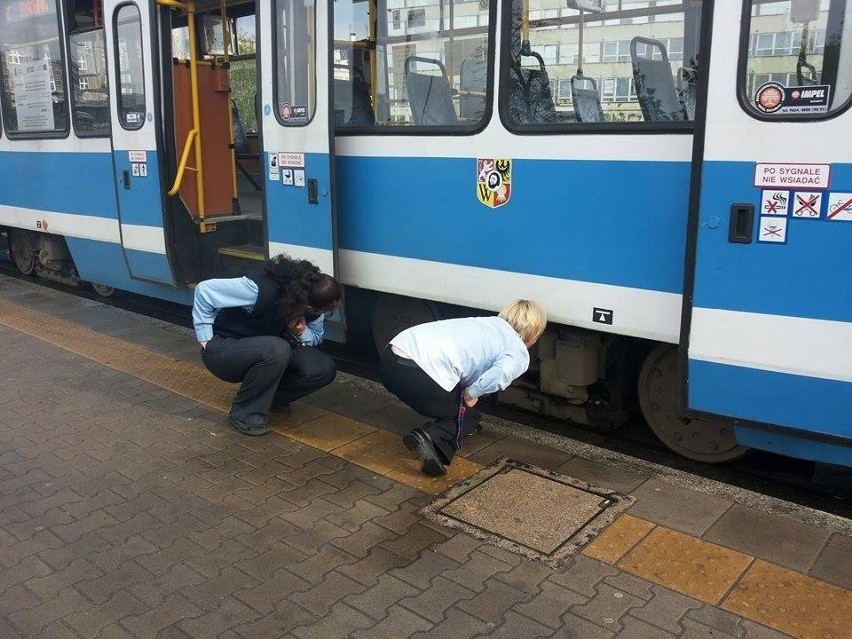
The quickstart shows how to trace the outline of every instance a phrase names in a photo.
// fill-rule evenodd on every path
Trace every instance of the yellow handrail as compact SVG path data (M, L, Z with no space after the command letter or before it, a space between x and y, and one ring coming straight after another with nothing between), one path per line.
M198 216L203 228L206 213L204 197L203 178L203 163L201 151L200 112L198 91L196 34L195 29L195 3L175 0L156 0L159 5L180 9L186 12L187 16L188 33L190 54L190 73L193 128L189 133L173 187L169 192L169 196L174 196L179 191L188 158L190 146L194 149L198 208Z
M194 129L189 132L177 171L175 182L172 188L168 193L169 196L174 196L178 194L186 168L189 153L193 142L198 133L197 130Z

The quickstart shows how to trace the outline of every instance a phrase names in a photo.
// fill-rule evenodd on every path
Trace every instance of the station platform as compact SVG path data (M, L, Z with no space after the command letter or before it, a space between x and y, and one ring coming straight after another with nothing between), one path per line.
M203 368L193 331L0 275L0 637L385 638L433 637L685 639L849 639L852 635L852 521L727 486L572 440L485 416L483 432L469 439L445 478L425 478L399 436L423 420L370 381L340 373L334 384L273 416L267 436L245 438L225 420L235 386L218 381Z

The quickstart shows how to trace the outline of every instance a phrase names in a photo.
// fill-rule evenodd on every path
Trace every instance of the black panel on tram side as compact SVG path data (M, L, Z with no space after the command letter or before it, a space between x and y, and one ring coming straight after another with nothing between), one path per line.
M710 64L699 64L698 77L698 87L695 127L690 183L689 208L687 225L683 291L682 302L681 327L678 352L679 381L680 385L681 409L686 413L688 409L688 348L690 336L696 265L697 239L699 224L702 173L706 134L707 90L710 74ZM706 62L710 60L713 41L711 30L714 17L714 0L705 0L702 15L702 22L700 32L700 49L702 58Z

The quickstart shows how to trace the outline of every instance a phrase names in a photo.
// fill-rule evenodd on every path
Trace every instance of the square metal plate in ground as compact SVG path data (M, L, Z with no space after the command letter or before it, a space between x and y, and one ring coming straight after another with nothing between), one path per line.
M576 479L550 471L506 459L502 459L464 482L453 487L424 510L424 514L435 521L459 529L523 555L556 564L587 544L621 512L631 504L634 498L603 488L595 487Z

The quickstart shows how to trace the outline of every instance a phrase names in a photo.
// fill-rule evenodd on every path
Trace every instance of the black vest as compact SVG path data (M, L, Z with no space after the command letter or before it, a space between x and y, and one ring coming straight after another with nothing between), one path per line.
M258 336L280 336L285 329L279 317L278 309L279 289L274 280L265 273L257 273L246 276L258 286L258 299L250 313L239 307L221 309L217 315L213 325L213 333L218 336L232 338L240 338Z

